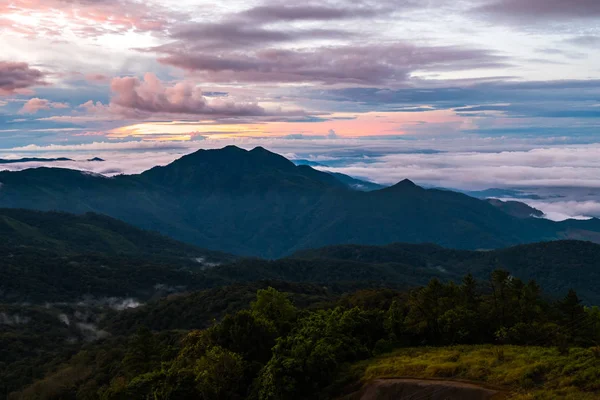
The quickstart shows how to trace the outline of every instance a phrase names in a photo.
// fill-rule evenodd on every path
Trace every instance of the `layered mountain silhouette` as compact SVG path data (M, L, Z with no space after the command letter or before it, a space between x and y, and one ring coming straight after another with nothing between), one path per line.
M387 188L366 192L354 190L331 174L303 165L297 166L285 158L259 147L249 151L232 146L217 150L201 150L181 158L166 166L154 168L138 175L124 175L111 178L79 171L55 168L40 168L14 172L0 172L0 207L13 207L43 210L57 210L77 213L94 212L108 215L146 229L155 230L179 240L203 247L246 255L276 258L307 248L336 244L384 244L392 242L429 242L460 249L488 249L538 241L570 238L600 240L600 220L554 222L537 218L517 218L484 201L446 190L424 189L407 180Z

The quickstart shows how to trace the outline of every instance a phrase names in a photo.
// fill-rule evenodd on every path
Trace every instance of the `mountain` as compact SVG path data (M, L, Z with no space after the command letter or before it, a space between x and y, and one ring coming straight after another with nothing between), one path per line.
M542 211L528 205L524 203L516 201L504 201L497 199L489 198L491 199L486 199L487 202L508 214L518 218L525 218L536 217L541 218L545 215Z
M69 161L74 161L71 159L62 157L60 158L31 158L9 159L0 159L0 164L26 163L31 162L48 162Z
M183 157L166 166L156 167L138 175L110 177L60 168L40 168L14 172L0 172L0 206L81 213L91 212L105 214L142 228L152 230L198 246L244 255L278 258L302 249L335 244L353 243L374 245L395 242L432 242L448 247L466 249L489 249L539 241L571 238L600 240L600 220L554 222L541 219L518 219L483 201L451 191L422 188L407 180L387 188L368 192L353 190L331 174L315 170L308 166L297 166L285 158L259 147L247 152L232 145L219 150L201 150Z
M383 189L385 186L372 182L355 178L344 174L339 173L329 172L331 174L335 177L341 182L345 184L349 187L355 190L364 191L372 191L376 190Z

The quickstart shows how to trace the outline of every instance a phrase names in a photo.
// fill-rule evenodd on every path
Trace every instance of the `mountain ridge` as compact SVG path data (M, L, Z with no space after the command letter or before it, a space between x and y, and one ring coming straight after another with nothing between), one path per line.
M432 242L449 247L467 249L489 249L539 241L574 238L600 240L600 224L577 221L560 223L534 218L522 219L514 217L486 202L457 192L423 188L406 179L393 186L368 192L353 190L330 174L305 166L297 166L292 162L263 148L247 151L234 146L216 150L201 150L183 157L166 166L156 167L138 175L121 175L110 178L66 169L40 168L14 172L0 172L0 207L54 210L76 213L94 212L108 215L145 229L156 231L179 240L202 247L243 255L278 258L302 249L335 244L353 243L374 245L395 242Z

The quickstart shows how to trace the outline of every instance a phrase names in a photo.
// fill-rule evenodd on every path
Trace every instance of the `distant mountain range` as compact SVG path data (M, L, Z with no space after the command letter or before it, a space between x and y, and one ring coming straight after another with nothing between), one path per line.
M201 150L181 158L166 166L156 167L138 175L117 176L111 178L79 171L55 168L39 168L13 172L0 172L0 207L57 210L75 213L95 212L111 216L145 229L154 230L179 240L207 248L244 255L278 258L306 248L348 243L377 245L393 242L429 242L460 249L490 249L537 241L573 238L600 241L600 220L554 222L537 218L517 218L505 209L463 194L445 190L424 189L407 180L390 187L366 192L355 190L335 176L304 165L297 166L285 158L259 147L249 151L232 146L217 150Z
M0 159L0 164L11 164L18 163L39 162L50 162L71 161L75 161L71 159L63 157L57 158L37 158L33 157L35 158L30 158L8 159Z
M22 163L43 162L45 163L52 162L77 161L72 159L64 157L54 158L41 158L34 157L30 158L8 159L0 159L0 164L9 164ZM101 158L97 157L92 158L85 161L92 162L101 162L106 161Z

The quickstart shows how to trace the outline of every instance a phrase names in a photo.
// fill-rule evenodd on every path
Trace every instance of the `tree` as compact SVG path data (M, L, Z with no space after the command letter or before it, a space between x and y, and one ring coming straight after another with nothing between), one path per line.
M392 304L387 311L385 316L384 327L391 341L394 342L398 340L404 332L404 313L397 300L393 300Z
M215 346L208 350L205 356L198 360L194 370L196 374L197 387L202 400L233 400L246 398L249 384L246 378L245 367L245 363L242 357L238 354L218 346Z
M271 358L271 349L275 344L275 340L278 336L275 323L259 316L254 313L247 310L243 310L233 315L227 315L222 322L210 330L211 342L224 348L241 355L245 359L249 361L257 361L261 363L265 363Z
M258 290L256 301L251 304L252 313L259 317L264 318L274 323L279 333L282 334L289 332L297 316L297 310L289 299L285 293L280 292L270 286L268 289Z
M478 287L477 282L473 276L473 275L469 273L463 278L461 287L460 288L463 302L466 308L470 310L474 311L478 310L481 300L481 296L478 292Z
M159 360L158 347L154 336L150 330L145 326L141 326L137 331L130 341L128 349L122 362L123 369L126 375L130 377L136 376L150 371L155 367L156 367Z

